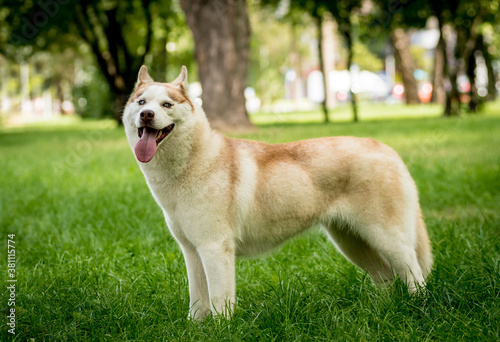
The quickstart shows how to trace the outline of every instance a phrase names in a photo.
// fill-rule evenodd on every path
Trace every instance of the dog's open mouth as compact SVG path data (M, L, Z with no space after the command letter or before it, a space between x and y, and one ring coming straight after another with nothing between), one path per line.
M153 128L147 126L138 128L138 135L140 139L135 146L135 152L137 159L141 162L146 163L150 161L153 157L156 152L158 146L172 131L175 125L173 123L160 130L157 130Z
M160 130L156 130L150 127L142 127L138 128L138 134L139 138L142 138L145 129L156 135L156 144L158 145L172 130L174 126L174 124L173 123Z

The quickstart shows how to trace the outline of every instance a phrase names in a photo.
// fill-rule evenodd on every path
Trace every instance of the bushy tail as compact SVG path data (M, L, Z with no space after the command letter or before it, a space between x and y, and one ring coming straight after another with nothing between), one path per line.
M420 211L419 216L417 223L417 244L416 248L417 258L423 274L424 278L431 272L433 261L432 249L425 223L422 216Z

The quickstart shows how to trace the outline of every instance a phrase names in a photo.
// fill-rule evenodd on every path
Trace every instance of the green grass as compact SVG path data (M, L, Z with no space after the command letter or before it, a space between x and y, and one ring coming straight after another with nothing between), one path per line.
M237 264L237 286L238 307L231 321L210 318L199 324L187 319L189 297L184 262L180 250L169 233L160 210L153 200L122 132L107 122L72 122L59 126L42 125L0 131L1 174L0 179L1 283L7 279L6 265L7 233L15 233L17 258L16 341L207 341L466 341L498 341L500 337L500 116L497 104L482 115L448 120L437 117L413 119L364 121L357 124L344 122L325 125L317 123L284 123L261 125L257 132L243 136L274 143L330 135L371 136L395 148L406 162L419 187L422 205L435 253L435 267L428 281L427 296L409 296L399 280L389 291L376 288L365 274L344 260L322 233L314 231L285 244L282 249L264 258L239 260ZM7 332L7 290L2 286L0 308L2 313L0 340L13 340Z
M439 117L442 113L442 107L434 104L418 105L413 105L409 106L401 103L397 103L389 105L384 103L374 103L362 101L358 104L359 114L358 112L359 119L363 121L370 120L399 119L430 117ZM319 122L323 122L324 118L323 113L318 110L317 111L307 112L275 113L260 113L251 114L252 121L257 124L282 123L288 123L292 122L296 123ZM336 122L345 122L352 121L353 116L350 104L341 104L334 108L329 109L329 120Z

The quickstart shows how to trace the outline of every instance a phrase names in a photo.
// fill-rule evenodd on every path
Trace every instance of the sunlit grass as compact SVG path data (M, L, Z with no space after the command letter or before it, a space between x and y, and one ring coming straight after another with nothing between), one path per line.
M256 132L239 136L276 143L329 135L371 136L394 147L406 162L419 187L422 206L433 245L436 261L426 296L409 296L400 281L389 291L378 290L363 273L343 259L323 234L314 231L284 245L282 249L264 258L239 260L237 266L238 306L232 321L208 319L200 324L187 320L188 298L187 280L182 253L169 233L160 210L152 198L121 129L109 121L79 121L65 125L8 129L0 132L1 175L0 180L0 229L2 233L0 259L6 261L6 233L16 233L18 264L16 341L37 340L192 341L362 341L411 340L426 341L499 340L500 290L500 112L496 103L485 114L447 120L433 114L427 117L391 120L381 117L356 123L338 121L328 125L312 122L301 124L280 121L261 125ZM5 318L7 310L6 291L1 291L0 307ZM10 339L3 320L0 341ZM415 117L423 116L415 107Z
M378 103L360 102L358 106L358 119L361 121L369 121L374 120L415 118L428 117L439 117L442 113L442 107L437 105L415 105L409 106L399 103L392 104ZM324 118L323 113L318 110L310 112L269 112L265 113L261 112L250 115L252 122L258 124L281 123L323 122ZM351 107L349 103L344 103L329 109L329 120L333 122L344 122L353 121L353 116Z

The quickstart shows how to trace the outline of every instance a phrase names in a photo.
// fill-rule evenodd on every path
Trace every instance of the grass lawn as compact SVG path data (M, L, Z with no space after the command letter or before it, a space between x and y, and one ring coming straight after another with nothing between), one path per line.
M413 105L409 106L402 103L387 104L383 103L376 103L364 101L360 101L358 105L359 111L358 115L360 120L374 120L434 117L440 116L442 112L442 107L434 104L418 105ZM324 120L323 112L318 111L308 112L274 113L260 113L251 114L252 121L257 124L282 123L294 122L294 123L321 122ZM335 122L347 122L352 121L353 116L350 104L339 104L336 108L329 109L329 120Z
M264 258L239 260L237 264L237 287L238 307L231 321L210 318L199 324L187 319L189 296L183 255L168 231L160 210L151 196L122 131L106 121L78 122L56 126L34 126L0 131L1 174L0 178L1 284L7 284L7 234L15 234L17 263L16 304L16 336L7 333L8 297L7 285L2 286L0 308L2 313L0 341L316 341L499 341L500 337L500 113L498 105L481 115L446 120L435 116L394 120L381 119L357 123L337 122L327 125L316 123L295 124L285 120L273 125L262 119L257 132L240 136L276 143L321 136L338 135L371 136L395 148L406 162L419 187L422 206L434 248L435 267L428 281L427 296L409 296L400 280L389 291L376 288L366 275L346 261L320 231L313 231L285 244L282 249Z

